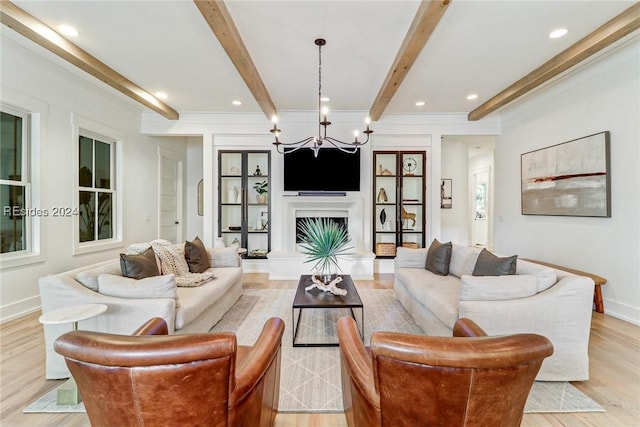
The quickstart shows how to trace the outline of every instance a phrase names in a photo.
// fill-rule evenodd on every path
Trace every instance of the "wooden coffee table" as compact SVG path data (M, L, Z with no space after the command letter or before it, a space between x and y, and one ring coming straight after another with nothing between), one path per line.
M340 275L344 280L337 286L341 288L347 290L347 295L341 296L315 289L306 292L304 288L312 284L311 275L302 275L299 281L292 308L292 319L294 327L293 332L293 347L331 347L339 345L337 341L329 343L322 342L300 343L297 341L303 309L348 309L351 315L358 324L354 309L360 309L361 313L359 325L361 338L364 340L364 308L362 302L353 282L349 275ZM298 317L294 316L298 309Z

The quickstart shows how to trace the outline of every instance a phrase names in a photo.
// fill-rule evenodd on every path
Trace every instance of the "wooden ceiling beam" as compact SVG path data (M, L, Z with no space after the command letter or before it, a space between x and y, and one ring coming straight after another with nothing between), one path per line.
M563 72L616 42L627 35L640 28L640 2L632 6L574 44L525 76L503 90L475 109L468 114L468 120L473 121L481 119L527 93Z
M177 120L180 116L176 110L159 100L153 95L114 70L96 58L61 36L54 30L11 2L3 0L0 5L0 22L32 41L114 88L120 92L171 120Z
M400 86L418 56L421 52L446 11L451 0L422 0L417 12L383 84L378 93L371 108L369 113L371 120L375 121L379 119Z
M223 0L193 0L200 11L212 31L219 41L267 118L270 120L273 116L277 114L277 110L257 70L226 6Z

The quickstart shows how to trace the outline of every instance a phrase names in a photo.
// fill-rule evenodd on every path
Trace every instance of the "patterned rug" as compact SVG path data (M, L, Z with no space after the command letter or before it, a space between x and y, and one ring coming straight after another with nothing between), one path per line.
M279 412L342 412L339 348L335 347L307 348L292 346L292 305L295 289L275 289L270 290L245 290L243 295L218 323L212 328L212 332L226 331L235 332L241 345L253 345L268 318L276 316L284 319L286 326L283 338L281 380ZM392 290L358 290L364 305L365 343L369 344L369 338L374 331L382 330L422 334L421 330L394 296ZM531 392L525 409L525 413L560 412L604 412L603 408L568 382L536 382ZM350 314L345 310L304 309L298 336L298 342L311 342L336 337L335 326L337 318ZM55 405L55 389L25 408L24 412L84 412L84 404L60 406ZM356 318L360 320L360 312L355 310Z

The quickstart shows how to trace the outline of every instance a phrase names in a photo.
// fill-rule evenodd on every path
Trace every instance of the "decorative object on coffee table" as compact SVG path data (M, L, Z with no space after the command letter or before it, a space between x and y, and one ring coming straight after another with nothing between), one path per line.
M313 269L316 273L317 279L321 282L328 285L336 276L335 271L339 270L338 257L344 254L353 247L349 245L351 238L347 230L328 218L307 218L301 222L300 227L302 243L300 245L302 250L301 252L309 257L305 262L314 262Z

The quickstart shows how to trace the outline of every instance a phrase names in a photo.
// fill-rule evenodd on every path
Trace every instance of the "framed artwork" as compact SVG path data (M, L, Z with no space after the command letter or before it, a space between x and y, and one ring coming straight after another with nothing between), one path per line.
M521 203L523 215L583 216L588 217L611 217L610 174L610 135L607 131L530 152L521 155Z
M441 199L441 209L452 209L452 179L441 179L440 191Z

